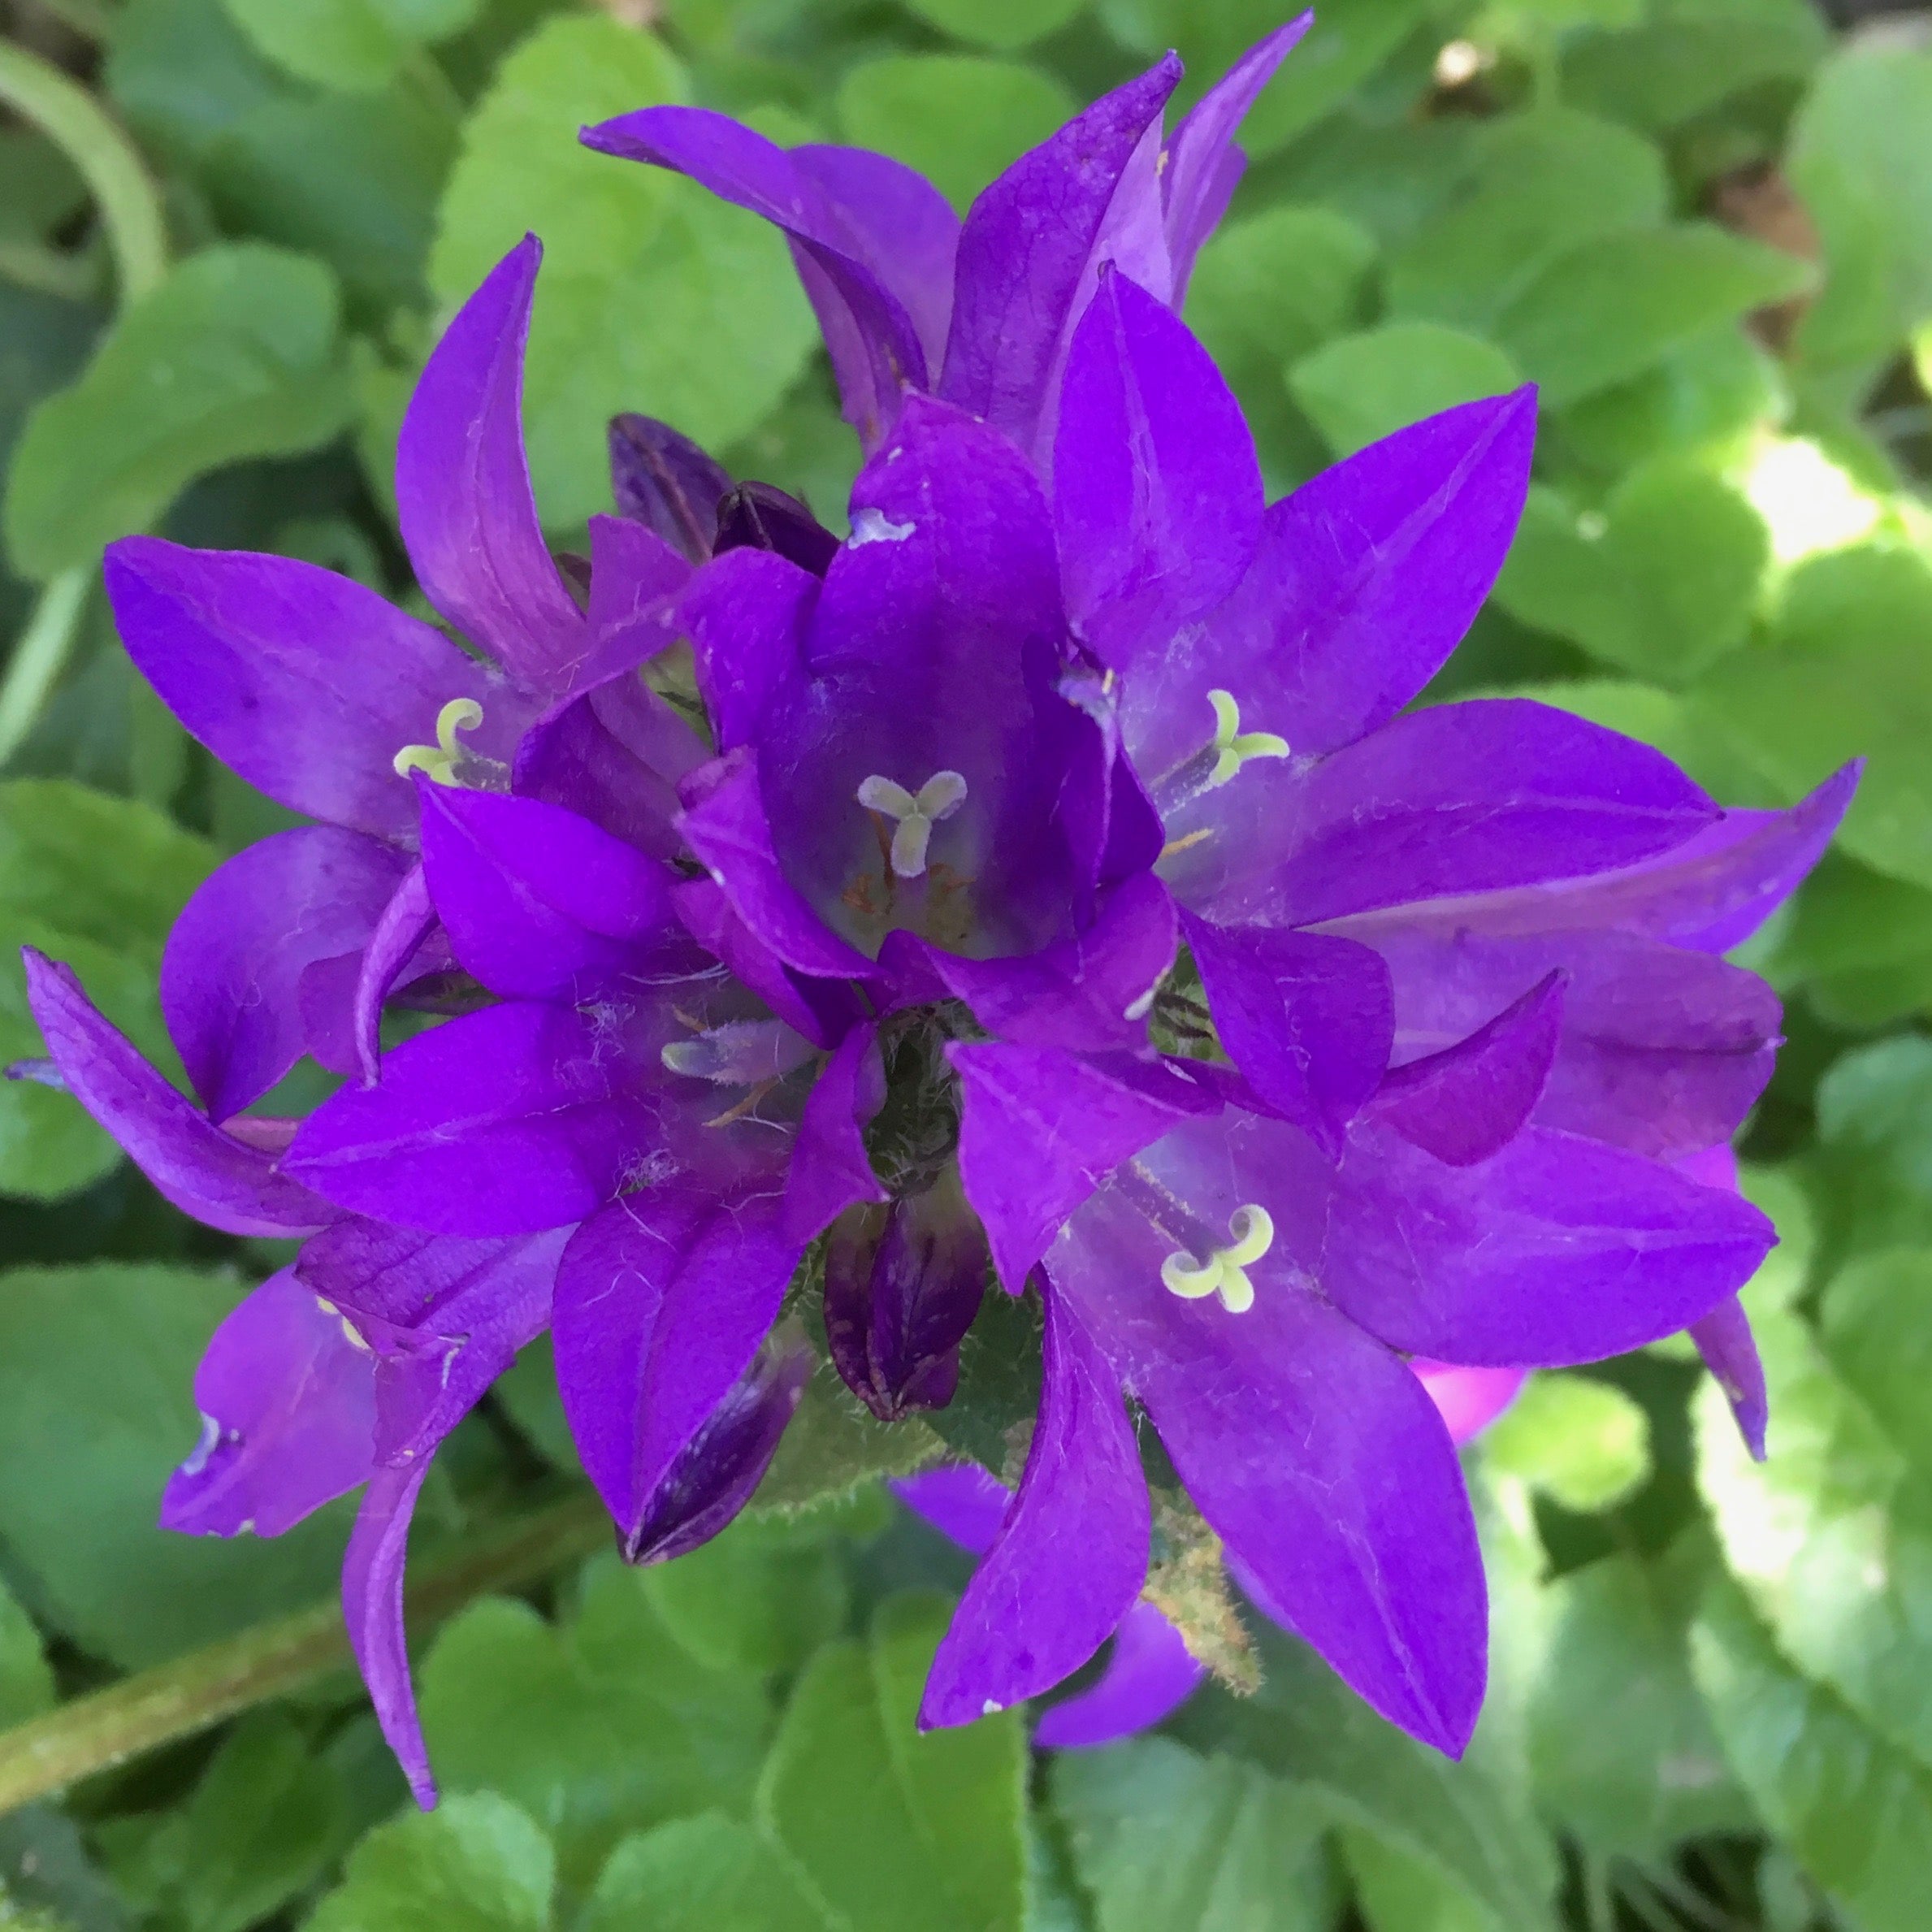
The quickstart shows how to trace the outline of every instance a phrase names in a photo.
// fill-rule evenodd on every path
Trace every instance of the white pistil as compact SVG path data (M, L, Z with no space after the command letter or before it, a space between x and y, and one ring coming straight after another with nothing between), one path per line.
M444 704L439 712L436 724L437 743L433 747L418 744L405 747L395 756L392 767L399 776L407 777L413 770L422 770L435 782L446 786L458 786L457 768L469 754L457 741L457 733L474 730L483 719L483 708L472 699L457 698Z
M1229 691L1218 688L1207 693L1217 721L1212 747L1217 756L1204 788L1214 789L1229 782L1250 759L1288 757L1291 753L1287 740L1271 732L1241 732L1238 704Z
M865 778L855 795L861 806L895 822L890 849L893 873L903 879L918 878L925 873L929 845L934 825L951 817L967 799L968 782L961 773L947 769L934 774L914 794L890 778L876 774Z
M1185 1299L1199 1299L1217 1293L1228 1313L1243 1314L1253 1307L1256 1293L1245 1270L1266 1255L1272 1244L1275 1231L1271 1216L1258 1203L1241 1206L1230 1218L1231 1244L1212 1250L1205 1263L1181 1250L1171 1254L1161 1265L1161 1279L1169 1291Z

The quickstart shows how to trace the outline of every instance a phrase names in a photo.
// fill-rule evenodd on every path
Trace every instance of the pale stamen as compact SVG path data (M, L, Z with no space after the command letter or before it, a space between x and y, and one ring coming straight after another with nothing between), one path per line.
M456 698L442 706L436 720L437 743L434 746L409 745L401 750L392 761L397 775L406 777L413 771L422 770L435 783L451 786L461 785L457 768L471 755L457 741L457 733L474 730L482 723L484 713L481 706L470 698Z
M1205 1262L1182 1250L1170 1254L1162 1264L1160 1278L1169 1291L1185 1299L1200 1299L1216 1294L1228 1313L1244 1314L1253 1307L1256 1293L1245 1270L1266 1255L1273 1243L1275 1230L1271 1217L1259 1204L1246 1204L1237 1209L1229 1222L1230 1243L1211 1250Z
M947 769L934 774L914 794L890 778L877 774L867 778L857 789L856 799L864 808L895 822L890 843L890 862L894 873L901 879L916 879L925 874L932 828L955 813L968 795L967 782L961 773Z

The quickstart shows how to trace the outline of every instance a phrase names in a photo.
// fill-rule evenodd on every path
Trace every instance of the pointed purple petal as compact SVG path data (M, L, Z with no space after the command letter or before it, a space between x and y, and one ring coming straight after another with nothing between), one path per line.
M1318 1280L1335 1305L1396 1349L1468 1366L1559 1366L1601 1359L1676 1332L1709 1313L1748 1279L1776 1237L1766 1218L1739 1198L1691 1180L1664 1164L1578 1137L1531 1127L1484 1163L1452 1168L1383 1129L1360 1124L1354 1132L1329 1214Z
M271 1157L224 1133L164 1080L89 1003L72 970L23 947L29 1004L67 1088L111 1136L166 1198L185 1213L223 1232L245 1236L284 1237L314 1232L335 1217L329 1204L280 1174Z
M1039 1748L1076 1749L1100 1747L1140 1733L1163 1722L1194 1692L1208 1673L1190 1654L1179 1631L1153 1603L1135 1603L1121 1623L1100 1677L1090 1687L1048 1708L1034 1727L1033 1743Z
M750 1367L777 1315L800 1251L779 1234L775 1200L763 1196L719 1202L676 1189L650 1189L613 1202L575 1232L558 1271L552 1323L559 1389L583 1464L626 1540L635 1541L659 1488L687 1445Z
M1495 1154L1523 1128L1543 1094L1557 1053L1563 1020L1565 976L1554 971L1511 1005L1453 1046L1390 1072L1375 1096L1371 1116L1440 1160L1452 1165L1471 1165Z
M1409 1364L1423 1384L1458 1446L1475 1438L1510 1406L1530 1373L1522 1368L1472 1368L1412 1358Z
M1211 1102L1183 1076L1167 1068L1118 1060L1102 1064L1056 1048L956 1043L947 1048L947 1059L960 1076L963 1099L958 1159L967 1194L985 1226L998 1276L1009 1293L1018 1294L1064 1222L1113 1167Z
M888 1196L871 1167L863 1132L884 1102L886 1089L876 1024L867 1021L853 1028L828 1059L804 1105L789 1168L782 1215L784 1236L802 1247L825 1230L847 1207L863 1202L883 1202Z
M1060 400L1054 464L1055 516L1069 615L1077 632L1103 661L1125 669L1144 652L1163 653L1181 628L1221 603L1241 582L1254 557L1262 526L1263 492L1258 459L1239 405L1212 362L1176 314L1124 275L1108 269L1072 336Z
M752 742L765 708L779 687L802 678L806 639L820 594L820 580L791 561L769 550L741 549L729 552L696 574L680 604L680 618L691 640L698 685L721 753Z
M354 989L351 1018L357 1059L366 1082L374 1083L379 1076L380 1058L380 1024L383 1002L437 928L423 868L418 863L403 876L379 917L362 957Z
M405 837L414 826L412 789L393 769L394 756L409 745L435 743L439 713L450 700L466 697L482 707L483 722L462 742L483 756L507 758L529 707L440 634L352 580L303 562L249 553L195 551L151 537L128 537L109 548L103 571L118 630L137 667L185 728L223 762L270 797L304 815L387 838Z
M506 998L557 999L578 1004L648 960L689 951L689 941L674 917L669 893L675 877L661 864L572 812L536 799L440 786L425 780L422 783L423 864L430 889L457 960L490 990Z
M997 1537L973 1575L935 1657L918 1717L921 1729L961 1724L1040 1694L1081 1666L1116 1628L1137 1596L1147 1570L1151 1513L1137 1445L1114 1371L1073 1308L1047 1295L1042 1404L1020 1485Z
M1765 1372L1748 1319L1740 1300L1735 1295L1690 1325L1689 1332L1705 1365L1723 1389L1752 1458L1760 1462L1765 1460L1768 1398Z
M384 1738L398 1761L418 1804L426 1811L435 1808L437 1793L414 1697L405 1629L403 1585L409 1524L429 1465L427 1458L402 1468L379 1470L371 1481L349 1540L342 1575L342 1605L350 1641Z
M1315 19L1311 12L1303 14L1271 32L1241 56L1188 113L1167 142L1162 180L1167 240L1173 265L1173 304L1180 310L1198 250L1218 223L1241 173L1243 158L1233 137L1252 105Z
M1381 1082L1388 1064L1393 1030L1393 997L1388 969L1378 955L1354 942L1268 927L1219 927L1184 915L1184 926L1222 1045L1263 1102L1310 1133L1332 1156L1340 1154L1342 1132Z
M1071 335L1107 257L1133 270L1109 223L1143 211L1128 204L1148 201L1158 223L1159 194L1155 167L1160 115L1180 76L1180 62L1171 54L1149 71L1106 96L1011 167L980 195L968 214L958 246L955 297L940 395L1031 449L1043 432L1050 436L1052 400Z
M570 693L584 692L634 669L677 641L676 604L693 571L682 557L652 531L621 518L596 514L591 518L591 574L583 656L575 664L560 667L559 674Z
M374 1467L375 1358L287 1268L251 1292L218 1328L196 1371L193 1393L204 1422L204 1440L168 1479L161 1508L161 1527L184 1534L278 1536L320 1506L369 1479Z
M494 1236L538 1232L582 1220L617 1192L625 1176L663 1140L662 1101L639 1085L626 1042L590 1011L515 1003L457 1018L418 1036L388 1056L379 1086L341 1090L305 1121L284 1162L286 1170L343 1207L405 1226L453 1234Z
M160 970L160 993L169 1033L192 1081L217 1123L237 1112L275 1085L307 1048L299 988L311 964L362 952L409 861L396 847L359 834L324 825L277 833L227 861L194 893L171 930Z
M622 516L643 524L693 565L701 564L711 555L718 504L732 487L730 474L699 445L667 423L635 413L613 416L607 429L613 499Z
M1331 753L1387 721L1424 686L1467 630L1510 550L1527 492L1536 418L1533 390L1463 405L1397 433L1336 465L1267 511L1258 551L1245 580L1199 630L1137 666L1124 697L1127 740L1144 773L1161 773L1193 750L1208 734L1207 691L1224 687L1237 700L1245 727L1280 734L1298 756Z
M997 1536L1012 1500L1012 1493L987 1471L976 1464L962 1464L935 1469L887 1484L905 1505L955 1543L976 1556L984 1555Z
M420 585L439 610L528 690L558 693L586 652L587 622L566 589L545 544L531 490L520 419L523 358L541 246L528 236L496 266L452 320L430 357L403 419L397 448L396 500L402 537Z

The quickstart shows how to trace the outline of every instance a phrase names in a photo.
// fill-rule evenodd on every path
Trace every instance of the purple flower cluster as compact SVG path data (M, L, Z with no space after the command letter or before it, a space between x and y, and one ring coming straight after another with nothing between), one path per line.
M1089 109L991 184L961 223L924 180L882 155L819 145L785 150L714 113L661 106L588 132L591 146L683 171L785 230L865 452L843 543L782 492L734 479L665 425L620 417L611 429L617 516L593 519L589 562L550 556L533 507L519 428L520 366L539 250L527 240L496 268L443 336L402 426L397 505L418 583L467 648L352 583L299 562L128 539L110 553L107 585L130 652L187 729L251 783L311 820L229 860L185 908L162 967L163 1008L200 1105L179 1094L97 1016L66 968L30 956L31 992L57 1072L174 1202L218 1228L306 1241L216 1334L197 1383L207 1435L170 1484L163 1521L184 1531L271 1534L366 1483L343 1579L349 1622L383 1726L425 1802L434 1793L409 1687L400 1593L409 1516L438 1444L546 1326L575 1442L633 1561L674 1556L721 1528L756 1487L816 1359L782 1309L822 1259L824 1336L838 1374L881 1419L945 1405L989 1284L1043 1305L1043 1394L1018 1490L973 1536L985 1553L933 1667L921 1722L952 1725L1039 1695L1141 1625L1151 1530L1142 1416L1254 1602L1306 1639L1379 1712L1445 1752L1466 1742L1485 1679L1484 1579L1453 1440L1414 1363L1466 1366L1505 1393L1526 1367L1591 1361L1690 1327L1760 1440L1762 1386L1736 1297L1774 1234L1710 1167L1769 1077L1779 1014L1767 988L1722 958L1796 886L1848 801L1848 771L1789 812L1723 811L1656 751L1535 703L1496 700L1406 710L1473 619L1507 552L1527 487L1536 405L1530 391L1454 409L1362 451L1271 506L1236 401L1177 314L1193 261L1241 173L1233 128L1301 28L1258 45L1168 135L1172 58ZM346 1079L301 1122L247 1112L305 1054Z

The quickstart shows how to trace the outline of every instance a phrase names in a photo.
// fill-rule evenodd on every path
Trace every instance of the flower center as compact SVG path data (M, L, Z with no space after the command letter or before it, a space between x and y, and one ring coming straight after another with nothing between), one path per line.
M1215 717L1215 730L1210 740L1163 774L1151 787L1155 804L1164 819L1202 794L1229 783L1252 760L1285 758L1292 755L1287 740L1271 732L1242 732L1238 703L1228 691L1218 687L1206 694Z
M1163 1261L1160 1272L1163 1284L1172 1293L1185 1299L1198 1299L1217 1293L1226 1310L1232 1314L1245 1313L1254 1306L1255 1291L1245 1270L1266 1255L1273 1242L1275 1230L1271 1217L1259 1204L1246 1204L1237 1208L1229 1219L1230 1243L1211 1249L1204 1261L1185 1250L1177 1250Z
M968 782L961 773L947 769L930 776L916 793L880 774L868 777L859 786L856 795L861 806L895 823L890 841L890 861L894 874L902 879L917 879L925 873L929 842L934 825L955 815L968 797Z
M483 708L472 699L458 697L443 705L437 716L435 745L407 745L396 755L392 765L399 777L419 769L439 785L484 790L508 790L508 770L500 762L483 757L457 742L457 733L473 730L483 721Z

